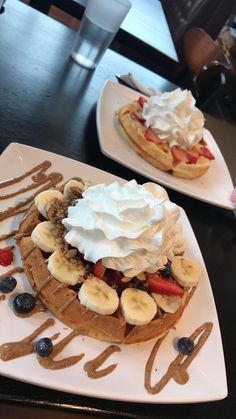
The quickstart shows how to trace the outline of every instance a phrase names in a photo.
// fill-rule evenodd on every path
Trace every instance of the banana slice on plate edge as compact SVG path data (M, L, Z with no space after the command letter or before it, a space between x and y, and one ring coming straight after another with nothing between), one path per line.
M196 261L190 258L181 256L176 256L173 260L171 264L171 268L173 277L179 285L183 286L188 288L197 286L198 283L200 279L202 271L201 265Z

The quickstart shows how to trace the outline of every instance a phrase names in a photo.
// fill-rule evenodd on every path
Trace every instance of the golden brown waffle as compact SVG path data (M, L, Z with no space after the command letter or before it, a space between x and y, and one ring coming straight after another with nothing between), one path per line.
M132 326L127 323L121 314L119 309L112 315L103 315L93 312L82 305L77 297L77 292L68 285L60 282L51 275L47 268L47 262L48 254L44 254L32 241L30 235L35 226L44 219L38 212L33 204L21 223L18 234L16 239L20 249L24 269L27 277L31 285L37 296L48 310L65 324L73 329L82 329L84 334L97 339L105 341L129 344L143 342L158 336L162 335L175 326L182 314L192 294L192 291L186 291L183 296L181 306L174 314L164 313L159 309L155 317L149 324L142 326Z
M177 164L174 160L168 143L164 142L162 144L158 145L153 142L149 141L145 138L144 134L147 129L144 124L133 117L134 112L142 113L142 108L137 100L136 102L131 103L126 106L122 107L118 113L118 119L125 135L126 139L137 154L154 166L163 171L168 172L177 177L192 179L202 176L209 169L210 163L206 157L202 156L198 157L197 162L193 164L182 162Z

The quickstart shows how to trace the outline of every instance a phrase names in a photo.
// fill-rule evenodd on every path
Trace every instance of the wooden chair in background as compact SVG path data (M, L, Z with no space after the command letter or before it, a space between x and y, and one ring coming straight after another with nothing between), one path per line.
M225 100L234 106L234 102L236 93L236 73L232 63L229 57L227 57L221 47L201 28L192 28L184 34L184 58L192 79L194 93L196 97L198 106L204 107L214 100L221 104Z

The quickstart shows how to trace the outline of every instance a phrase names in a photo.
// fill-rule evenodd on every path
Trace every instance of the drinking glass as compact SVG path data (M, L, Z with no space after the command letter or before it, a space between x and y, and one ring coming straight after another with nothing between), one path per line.
M131 4L129 0L88 0L87 5L85 10L71 55L72 59L78 64L89 69L95 69L98 63L111 43L121 24L131 7Z

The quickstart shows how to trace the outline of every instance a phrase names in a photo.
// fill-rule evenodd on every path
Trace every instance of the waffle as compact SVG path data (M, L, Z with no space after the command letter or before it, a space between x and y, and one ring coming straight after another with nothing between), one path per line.
M71 328L83 330L84 334L103 341L130 344L146 341L155 337L161 336L174 327L176 323L182 315L187 304L192 295L194 288L184 292L181 300L181 304L177 311L173 314L165 313L159 308L157 314L151 322L145 325L139 326L134 326L127 324L119 308L116 311L113 315L104 315L94 312L82 305L77 297L78 293L78 287L82 284L77 284L74 288L64 283L62 283L50 274L47 267L48 254L44 253L39 247L35 245L31 238L31 233L36 225L45 220L33 204L26 214L20 225L16 239L19 246L23 263L23 267L27 277L37 297L50 312L66 325ZM86 279L87 262L83 261L81 268Z
M210 163L208 159L203 156L199 156L196 162L191 164L184 162L176 162L173 157L171 150L167 142L163 141L163 144L156 144L146 139L144 134L147 129L143 123L134 117L135 112L142 113L142 108L137 100L121 108L118 113L118 120L126 139L135 152L151 164L164 172L168 172L177 177L192 179L202 176L209 169ZM201 144L194 147L201 148Z

